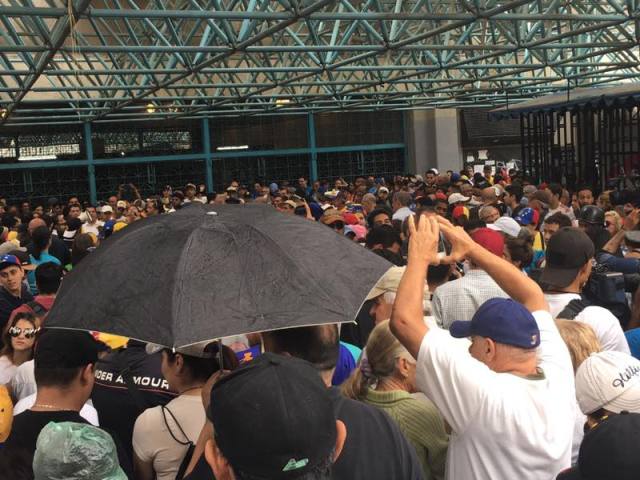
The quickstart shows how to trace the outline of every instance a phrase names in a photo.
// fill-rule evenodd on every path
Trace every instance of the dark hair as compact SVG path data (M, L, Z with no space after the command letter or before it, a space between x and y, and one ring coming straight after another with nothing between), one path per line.
M557 195L561 198L564 189L562 185L558 183L553 183L549 185L548 184L548 189L553 195Z
M17 224L17 220L14 216L9 213L5 213L2 217L1 221L1 225L11 230L11 229L15 228L16 224Z
M381 214L386 214L389 218L391 221L392 216L391 212L386 208L377 208L368 214L367 219L367 223L370 229L374 227L374 221L375 217Z
M336 367L340 349L338 327L334 324L284 329L267 332L262 334L271 348L272 353L287 354L307 361L320 371L326 371Z
M67 223L67 229L70 231L76 231L82 228L82 222L79 218L75 217L73 218L69 218L68 215L66 219Z
M46 262L39 265L35 270L35 276L37 289L40 294L55 294L58 290L62 280L63 272L62 267L52 262Z
M595 193L594 189L592 186L583 184L578 186L575 191L577 195L580 191L583 191L587 190L591 192L593 196L596 192Z
M220 364L218 360L218 342L209 345L204 349L214 355L210 358L204 358L183 354L178 352L174 353L170 349L165 349L167 356L167 360L173 364L177 355L181 355L185 366L189 371L193 380L198 380L207 381L211 375L217 371L221 370ZM238 361L234 352L229 347L222 345L223 366L225 370L235 370L238 366Z
M380 225L372 228L367 234L365 242L367 248L372 249L376 244L381 244L383 248L390 248L396 243L401 245L402 241L399 232L393 227L389 225Z
M41 216L41 218L45 223L47 227L51 230L51 228L54 222L54 219L52 215L45 214Z
M520 202L524 195L523 188L518 184L516 184L506 185L505 190L506 192L515 197L516 201L516 202Z
M37 365L34 369L34 375L37 387L67 387L72 384L75 379L86 366L70 368L38 368Z
M77 234L74 239L71 250L71 264L75 266L84 258L91 252L90 248L95 246L93 238L90 234L86 233L82 234Z
M520 268L522 269L530 265L533 260L534 252L531 243L526 240L517 238L506 238L506 245L512 262L516 261L520 261Z
M468 232L481 228L486 228L486 223L483 221L479 219L470 219L465 223L464 228L464 230Z
M241 200L239 198L235 197L229 197L225 199L225 203L228 204L241 204Z
M560 212L557 212L552 215L548 216L544 221L544 223L553 224L557 224L560 228L567 227L571 227L572 225L571 219L566 215Z
M396 266L405 266L406 264L405 259L399 254L385 248L381 249L372 250L374 253L387 260L391 263Z
M13 355L14 351L9 333L10 328L15 326L19 320L24 320L30 322L35 329L40 325L37 318L32 312L19 312L14 315L10 322L7 322L2 333L2 340L4 344L3 348L0 351L0 356L7 356L13 363ZM32 349L32 355L33 353L33 347Z
M437 265L429 265L427 273L427 279L429 283L433 282L434 283L439 284L443 283L448 280L451 273L451 265L447 264L439 264Z
M31 234L31 238L33 245L33 255L35 259L39 260L41 256L42 252L46 250L51 240L51 234L47 226L40 226L33 230Z
M312 469L300 476L295 477L296 480L332 480L333 451L330 455ZM264 480L264 476L257 477L252 474L246 473L238 470L232 466L235 476L237 480Z

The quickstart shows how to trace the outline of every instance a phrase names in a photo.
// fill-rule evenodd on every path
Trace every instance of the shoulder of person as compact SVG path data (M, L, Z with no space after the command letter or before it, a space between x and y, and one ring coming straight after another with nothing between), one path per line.
M152 407L145 410L138 416L135 422L134 429L134 435L142 430L151 429L157 428L158 426L163 425L162 418L162 412L160 406L155 406L157 407Z
M619 321L615 315L611 311L606 308L600 306L594 305L589 305L580 312L576 317L576 319L587 316L599 320L610 320L619 323Z

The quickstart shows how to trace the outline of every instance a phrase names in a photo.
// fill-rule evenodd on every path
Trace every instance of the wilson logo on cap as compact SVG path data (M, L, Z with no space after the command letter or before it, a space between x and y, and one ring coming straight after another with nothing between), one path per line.
M299 469L304 468L309 462L309 458L305 458L298 460L291 458L284 467L282 471L290 471Z

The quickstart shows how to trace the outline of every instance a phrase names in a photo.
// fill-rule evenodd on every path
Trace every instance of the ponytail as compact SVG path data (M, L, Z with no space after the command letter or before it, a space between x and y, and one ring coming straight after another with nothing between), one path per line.
M396 369L396 359L401 355L407 352L390 330L388 320L378 324L372 331L370 335L358 366L341 387L342 393L349 398L357 400L364 399L370 387L375 387L379 380L392 376Z
M365 397L368 389L371 384L369 374L366 369L367 367L368 361L366 357L366 352L364 349L358 366L353 371L349 378L342 384L341 391L343 395L354 400L363 400Z

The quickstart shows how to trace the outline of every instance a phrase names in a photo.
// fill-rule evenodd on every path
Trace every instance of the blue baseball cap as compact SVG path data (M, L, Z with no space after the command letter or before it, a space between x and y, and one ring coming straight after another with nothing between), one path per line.
M495 298L487 301L476 311L471 321L454 321L451 325L449 331L452 336L458 338L464 338L472 336L480 336L490 338L496 342L526 349L537 348L540 343L540 332L536 321L532 314L521 304L511 299Z
M11 266L15 266L22 267L22 263L18 258L17 256L11 254L7 254L0 257L0 270L2 270L7 267Z
M535 210L529 207L522 209L519 213L514 219L521 225L529 225L533 223L538 223L539 217L539 213Z

